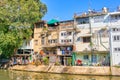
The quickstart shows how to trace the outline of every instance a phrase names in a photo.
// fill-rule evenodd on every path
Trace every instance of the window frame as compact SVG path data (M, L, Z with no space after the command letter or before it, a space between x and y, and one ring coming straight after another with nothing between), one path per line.
M38 45L38 40L34 40L34 44L37 45Z
M89 43L91 41L91 37L82 37L83 39L83 43Z
M89 60L89 55L83 55L83 59L85 60Z

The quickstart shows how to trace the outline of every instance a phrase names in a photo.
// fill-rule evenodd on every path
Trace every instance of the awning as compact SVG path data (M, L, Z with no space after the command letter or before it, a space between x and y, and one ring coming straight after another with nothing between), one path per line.
M58 23L59 21L55 19L52 19L46 23L49 25L53 25L54 23L54 25Z

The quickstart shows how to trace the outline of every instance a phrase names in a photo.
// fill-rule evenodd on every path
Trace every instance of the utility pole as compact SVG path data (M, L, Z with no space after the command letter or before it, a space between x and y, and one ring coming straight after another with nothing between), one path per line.
M112 36L111 31L112 33L111 25L111 21L110 14L108 14L109 16L108 17L108 21L109 33L109 48L110 60L110 71L112 76L112 67L113 63L112 58L113 60L112 55L113 50L112 47Z
M92 39L92 35L91 35L90 39L90 43L91 53L91 64L92 62L93 50L93 46ZM92 29L91 22L91 17L89 15L89 24L90 34L92 34Z
M91 10L91 0L89 0L88 3L88 10Z
M91 0L89 0L88 3L88 13L89 17L88 15L89 20L89 24L90 34L92 34L92 33L91 20L91 15L90 17L91 13ZM93 48L92 41L92 35L90 38L90 42L91 54L91 64L92 62L92 58L93 54L92 56L93 52Z

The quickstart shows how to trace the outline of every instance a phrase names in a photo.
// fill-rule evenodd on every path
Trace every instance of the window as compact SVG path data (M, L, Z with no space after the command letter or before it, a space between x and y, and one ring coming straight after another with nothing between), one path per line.
M44 41L45 39L46 38L42 37L41 42L42 45L44 45Z
M115 19L119 18L117 17L119 16L115 15Z
M115 35L113 40L116 41L117 40L116 37Z
M94 23L103 22L104 20L104 18L103 20L104 16L95 16L94 19Z
M76 23L81 24L85 24L89 23L89 18L79 18L75 20L78 22Z
M50 43L50 40L48 40L48 43Z
M120 40L120 36L117 36L117 40Z
M66 36L66 32L65 31L64 36Z
M113 28L112 31L115 32L116 30L116 28Z
M61 36L63 36L63 33L61 33Z
M120 47L116 48L114 48L114 52L120 52Z
M83 56L84 60L88 60L89 58L89 56L87 55L85 55Z
M89 42L90 42L90 37L83 37L83 41L84 43Z
M68 32L67 34L68 36L72 35L72 32Z
M92 55L92 62L95 63L97 62L97 55Z
M63 41L66 42L66 40Z
M49 45L50 44L55 43L57 43L57 39L50 39L52 40L48 40Z
M36 40L34 41L35 45L38 45L38 40Z
M48 43L51 44L52 42L52 40L48 40Z
M60 36L64 36L69 35L65 32L60 34L62 35Z
M111 19L115 19L113 20L117 19L120 19L120 15L113 15L112 14Z
M120 28L112 28L112 32L120 32Z
M37 23L36 26L36 28L43 28L44 26L44 24L42 23Z
M30 46L30 41L24 40L25 44L24 46Z
M50 43L52 43L52 40L50 40Z
M114 48L114 51L117 51L117 48Z
M61 40L61 43L63 43L63 40Z
M120 48L118 48L118 51L120 51Z
M114 36L113 37L113 41L120 41L120 35L116 35Z
M55 43L57 43L57 39L55 39Z
M53 39L53 43L56 43L56 41L57 40Z
M69 41L70 42L72 42L71 38Z
M77 41L80 41L80 37L79 38L78 36Z

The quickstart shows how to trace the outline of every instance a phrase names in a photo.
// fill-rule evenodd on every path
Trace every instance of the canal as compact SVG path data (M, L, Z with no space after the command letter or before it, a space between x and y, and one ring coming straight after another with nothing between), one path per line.
M57 74L43 73L28 72L18 71L14 71L0 70L0 80L120 80L120 77L116 76L112 77L114 76L89 76L79 75L75 75L61 74Z

